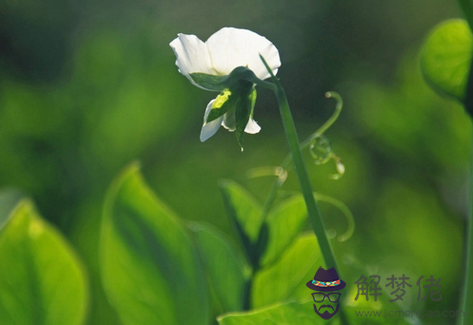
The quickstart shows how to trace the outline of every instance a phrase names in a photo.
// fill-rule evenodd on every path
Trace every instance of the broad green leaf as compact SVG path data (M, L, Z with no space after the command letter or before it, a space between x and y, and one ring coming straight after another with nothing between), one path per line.
M84 323L87 308L88 294L88 289L86 277L78 259L69 245L60 233L40 217L29 200L22 200L11 214L7 223L0 233L0 324L7 325L79 325Z
M262 224L261 214L262 210L260 206L252 196L248 192L235 182L228 180L220 181L220 185L222 192L226 209L229 216L234 225L250 260L253 264L257 262L258 257L257 250L255 249Z
M340 313L343 312L349 320L347 324L354 325L365 325L388 324L397 325L418 324L422 324L418 318L414 317L408 312L405 318L396 306L385 306L381 309L376 307L376 309L367 307L359 308L350 307L343 303L340 306L338 314L328 321L321 318L315 313L313 308L314 302L312 300L301 303L297 302L293 302L270 307L255 311L236 313L231 313L218 317L218 321L220 325L319 325L340 325ZM394 310L393 316L384 318L385 314ZM345 300L351 298L346 296Z
M233 313L219 317L218 321L220 325L303 325L323 325L329 323L320 317L314 312L312 300L305 303L301 303L293 302L272 307L265 309L243 313ZM338 324L338 322L331 322L332 325ZM272 285L268 282L268 286ZM310 297L310 293L308 293L309 299Z
M459 19L454 19L442 23L434 28L423 47L421 58L421 68L426 79L434 88L461 101L464 99L466 87L472 59L473 47L473 39L471 31L466 21Z
M267 233L268 239L266 249L263 256L261 258L260 265L265 266L270 264L281 256L281 254L296 237L307 219L307 212L305 202L302 196L298 195L284 201L272 210L268 216L267 223L268 230Z
M198 223L193 223L190 228L194 232L199 252L209 281L218 301L221 312L238 311L242 309L243 299L243 292L247 276L245 276L244 262L241 257L225 235L209 225Z
M187 233L176 216L158 199L145 183L140 173L138 164L134 163L124 170L114 182L108 192L105 205L101 237L102 277L106 294L119 315L124 325L176 325L185 324L208 325L209 310L206 281L196 250Z
M306 301L311 298L310 291L306 286L307 281L311 280L319 267L324 265L323 259L316 239L312 233L308 233L300 236L282 253L280 259L270 267L263 269L256 274L253 281L252 298L252 308L258 308L266 306L271 304L285 302L292 300Z

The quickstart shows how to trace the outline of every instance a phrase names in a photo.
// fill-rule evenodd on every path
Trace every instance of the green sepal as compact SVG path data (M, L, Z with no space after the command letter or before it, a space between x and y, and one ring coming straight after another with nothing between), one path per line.
M213 104L210 112L206 120L206 124L222 116L233 109L235 112L249 110L251 115L252 109L251 105L254 105L254 103L248 103L249 100L253 102L253 97L256 98L256 95L252 95L252 88L255 94L256 94L252 83L242 80L241 80L230 89L225 89L218 95ZM248 115L245 125L248 121L249 117ZM246 107L250 105L249 109Z
M222 92L216 98L206 119L205 123L211 122L219 118L228 113L235 115L235 128L237 140L243 150L242 142L243 134L250 118L253 114L253 111L256 99L256 91L254 85L261 82L251 70L246 67L241 66L236 68L227 76L220 76L201 73L192 73L190 76L195 84L207 90ZM229 128L233 131L232 127Z
M206 123L208 123L220 117L229 111L235 108L240 98L239 94L235 91L229 90L230 89L225 89L218 95L213 104L210 112L207 118Z
M241 66L236 68L228 75L213 75L202 73L193 73L189 74L193 82L202 88L212 91L218 91L220 92L226 89L231 89L236 84L243 80L252 82L259 81L259 80L256 76L251 70L246 67Z
M225 88L225 83L229 76L225 76L213 75L201 73L193 73L189 75L194 82L194 83L207 90L214 91L223 91L226 87Z
M242 142L243 138L243 134L247 124L250 118L253 114L254 105L256 100L256 90L252 84L245 94L242 94L241 99L238 104L235 111L236 134L237 140L242 150L243 150L243 146Z

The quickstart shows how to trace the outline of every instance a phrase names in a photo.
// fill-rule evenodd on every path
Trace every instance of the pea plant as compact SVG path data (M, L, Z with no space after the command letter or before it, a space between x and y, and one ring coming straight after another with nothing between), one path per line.
M200 221L189 222L174 213L150 188L142 175L139 162L132 162L117 175L109 187L103 205L100 239L95 248L100 251L100 271L104 293L123 325L158 325L315 324L367 324L366 320L348 312L352 307L343 299L337 316L327 321L315 315L311 297L306 285L318 267L335 268L340 272L341 259L334 255L330 241L336 237L344 243L354 233L354 219L348 207L336 199L314 192L302 153L306 149L316 164L333 163L337 172L331 178L339 179L346 170L340 158L333 150L325 133L336 121L343 107L342 96L330 90L325 97L334 99L335 109L330 118L304 141L299 139L283 84L276 76L281 65L279 51L271 41L249 30L227 27L215 32L205 43L194 35L179 34L169 45L175 53L178 71L195 86L217 94L204 109L200 139L203 143L216 134L221 127L235 134L238 147L243 151L246 134L258 134L262 128L258 125L257 89L275 94L290 154L278 166L252 169L253 176L270 176L274 179L264 205L234 180L222 180L218 184L234 236L230 236L214 226ZM0 323L22 325L78 325L86 323L91 292L87 271L64 235L42 218L31 200L23 199L17 204L17 197L1 197L12 204L7 218L0 219ZM447 21L434 28L426 40L420 56L420 67L427 82L436 90L461 102L469 116L473 117L472 27L473 15L471 0L459 0L466 18ZM465 284L459 309L464 311L463 324L473 324L473 226L470 213L465 270ZM324 224L318 205L322 200L329 203L344 213L348 225L345 233L333 237ZM293 169L299 182L300 193L276 202L277 193ZM422 318L369 318L370 324L424 324ZM365 304L364 309L375 310L375 304ZM313 230L303 232L307 222ZM470 192L473 187L473 177L470 176ZM470 200L473 212L473 195Z

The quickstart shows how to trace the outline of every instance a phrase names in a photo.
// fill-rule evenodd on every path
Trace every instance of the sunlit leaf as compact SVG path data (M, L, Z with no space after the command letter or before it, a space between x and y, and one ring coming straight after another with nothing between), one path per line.
M311 233L299 236L282 254L280 259L271 266L256 273L253 284L251 301L253 308L258 308L277 303L293 300L304 301L311 298L310 291L305 284L312 279L316 271L319 267L324 265L320 250L315 236Z
M292 302L287 304L284 304L257 311L252 311L245 313L234 313L222 316L218 318L219 325L292 325L296 324L301 325L318 325L327 324L327 322L321 318L314 312L312 300L305 303Z
M260 262L262 266L268 265L280 257L282 253L298 234L306 220L307 214L306 206L302 196L299 195L284 201L272 210L268 216L267 223L268 230L267 233L268 237L267 246Z
M137 164L132 164L119 175L109 190L104 211L101 243L102 265L102 277L106 293L111 303L116 309L124 325L156 324L169 325L192 324L201 325L208 324L208 301L205 278L199 262L197 253L187 233L176 216L161 202L146 185L141 175Z
M0 233L0 324L5 325L79 325L84 323L86 314L88 293L86 277L77 258L69 245L58 231L44 221L35 211L31 202L27 200L22 200L9 218L7 223Z
M340 314L343 312L350 325L371 325L384 324L401 325L414 324L418 325L422 324L421 320L410 313L408 317L403 317L403 312L399 310L396 306L392 306L388 309L371 308L366 306L362 308L356 308L349 306L342 302L339 309L338 314L328 321L321 318L314 311L313 302L309 295L309 301L303 302L292 302L269 307L254 311L235 313L231 313L218 317L218 321L220 325L291 325L295 324L300 325L323 325L327 324L334 325L341 325L341 318ZM392 311L392 317L384 317L385 313Z
M426 80L436 89L461 101L464 99L473 51L473 39L471 31L466 21L459 19L454 19L442 23L434 28L424 45L421 57L421 67Z
M243 306L243 292L246 279L244 267L244 262L236 250L223 233L214 228L209 225L197 223L193 223L191 228L195 235L199 250L199 253L203 262L209 281L218 301L217 302L222 312L237 311L241 310Z
M236 229L249 258L254 263L256 263L258 256L255 246L257 241L262 224L261 214L262 212L261 208L254 198L244 189L241 186L230 180L220 181L220 186L222 190L225 206L230 218Z
M385 324L400 325L415 324L419 325L423 323L418 318L410 316L406 317L399 316L402 314L395 314L400 311L394 307L396 311L393 317L384 317L384 313L388 313L390 310L366 308L357 308L349 307L343 304L340 307L339 314L335 315L330 321L324 320L315 313L313 308L314 302L311 300L303 303L293 302L265 308L260 310L241 313L230 313L219 317L218 321L220 325L291 325L295 324L300 325L323 325L327 324L334 325L340 325L340 313L343 311L349 320L349 325L370 325Z

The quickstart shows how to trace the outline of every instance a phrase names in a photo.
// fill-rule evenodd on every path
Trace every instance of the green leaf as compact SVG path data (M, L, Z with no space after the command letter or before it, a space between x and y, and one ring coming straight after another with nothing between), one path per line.
M310 300L302 303L294 302L278 305L254 311L235 313L231 313L218 317L218 321L220 325L319 325L341 325L339 313L344 312L348 319L348 324L353 325L364 325L389 324L398 325L421 324L419 319L411 315L404 317L402 316L384 317L385 313L392 311L400 311L395 304L386 309L367 307L359 308L350 307L346 304L341 304L338 314L328 321L321 318L314 312L313 306L314 302ZM351 299L350 297L344 298L342 293L342 299Z
M272 307L256 311L252 311L245 313L234 313L222 316L218 318L219 325L292 325L296 324L301 325L324 325L329 323L320 317L314 312L312 300L305 303L301 303L293 302ZM331 322L332 325L339 324ZM310 293L308 293L309 299L310 297Z
M462 101L464 100L470 65L472 60L473 46L473 39L471 31L466 21L459 19L454 19L442 23L435 27L424 44L421 56L421 68L425 78L436 90Z
M35 211L32 203L28 200L22 200L11 214L7 223L0 233L0 319L2 325L78 325L84 323L87 308L88 294L87 280L79 261L70 246L59 232L43 220Z
M252 308L258 308L279 302L286 302L290 300L295 300L304 301L311 298L310 291L305 284L312 279L315 273L319 267L324 265L318 243L312 232L298 237L287 249L273 265L258 272L253 280L252 297Z
M256 264L259 257L256 249L255 249L262 224L261 213L262 215L262 210L260 206L252 196L248 192L235 182L228 180L224 180L219 183L221 188L226 209L231 221L235 227L243 246L252 265Z
M265 266L270 264L280 257L282 252L287 248L298 235L307 218L307 211L304 199L300 194L284 201L272 210L268 216L267 222L268 232L268 242L264 253L260 261L260 265Z
M124 170L117 178L108 191L105 205L101 237L102 277L106 294L119 315L124 325L154 324L159 325L176 325L185 324L208 325L209 309L206 282L196 250L187 233L176 216L158 199L145 183L140 173L138 164L134 163Z
M225 235L209 225L200 223L193 223L191 229L195 234L196 241L198 245L200 255L207 274L208 279L216 296L221 312L237 311L241 310L243 306L243 291L247 276L245 276L244 263L241 257Z

